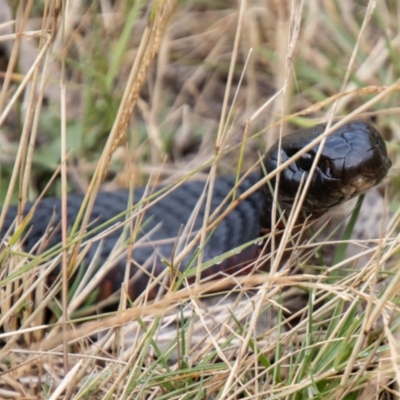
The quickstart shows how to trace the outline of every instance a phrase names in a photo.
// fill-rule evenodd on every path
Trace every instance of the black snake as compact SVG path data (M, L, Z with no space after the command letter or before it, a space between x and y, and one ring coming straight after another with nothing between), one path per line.
M381 182L391 166L384 141L376 129L364 121L354 121L344 125L329 135L321 153L302 207L303 215L318 217L334 207L364 192ZM147 211L132 254L130 294L134 299L147 288L149 275L158 276L166 267L160 260L171 261L171 255L179 250L178 242L172 239L178 236L183 237L182 229L190 220L191 232L196 232L202 227L204 215L204 204L195 208L205 188L205 183L196 181L182 184L158 202ZM219 224L208 239L204 248L203 261L207 262L248 242L256 242L260 236L271 230L271 213L273 201L272 188L277 190L275 176L270 182L241 201ZM39 203L25 231L23 246L26 251L31 251L44 236L50 225L51 233L42 249L47 249L61 242L60 224L61 202L59 198L44 198ZM317 144L291 164L280 173L277 210L287 217L291 211L296 194L306 181L319 147ZM285 162L325 131L325 125L318 125L311 128L297 130L272 146L264 156L261 176L276 169L280 152L280 163ZM127 210L130 196L129 190L118 190L111 192L100 192L97 196L91 215L89 229L94 229ZM122 223L119 228L103 235L101 241L95 241L84 258L84 264L88 265L96 255L99 265L103 263L116 247L120 246ZM204 274L231 273L240 269L257 256L260 246L253 245L208 269ZM121 288L127 263L126 255L121 254L101 286L101 299ZM211 213L215 210L231 191L235 183L235 178L222 177L216 179L211 204ZM11 206L7 211L4 224L0 231L0 239L7 248L7 238L12 233L18 210L17 206ZM83 200L83 195L68 195L68 224L73 225ZM238 198L261 178L259 172L248 175L238 186L236 194ZM146 190L138 188L132 196L137 203L143 196ZM181 270L191 264L193 251L180 264ZM32 208L32 202L25 206L24 215ZM129 212L113 222L124 221Z

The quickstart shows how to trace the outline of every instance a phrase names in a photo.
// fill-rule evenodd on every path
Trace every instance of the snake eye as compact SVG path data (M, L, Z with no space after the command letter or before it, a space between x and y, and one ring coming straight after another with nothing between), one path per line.
M313 155L309 154L310 153L306 153L301 156L301 157L297 162L298 167L304 171L308 171L311 169L313 162L314 158Z

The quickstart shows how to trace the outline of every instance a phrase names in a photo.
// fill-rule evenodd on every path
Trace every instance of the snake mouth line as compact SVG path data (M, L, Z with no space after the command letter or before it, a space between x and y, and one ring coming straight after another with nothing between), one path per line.
M364 193L374 186L375 186L375 180L371 178L371 176L360 175L355 177L349 184L344 186L341 190L341 192L343 195L343 201L346 201L350 199L355 196L360 195Z

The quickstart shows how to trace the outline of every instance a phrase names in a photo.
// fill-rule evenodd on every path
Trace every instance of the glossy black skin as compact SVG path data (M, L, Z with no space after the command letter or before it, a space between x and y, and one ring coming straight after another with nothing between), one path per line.
M304 214L318 216L330 209L368 190L379 183L386 176L391 164L387 154L386 145L378 131L371 125L364 121L353 121L337 129L327 138L302 207ZM308 176L319 147L318 144L300 157L280 173L278 200L280 207L288 217L295 197L299 187L305 183ZM284 137L281 142L281 163L285 162L325 131L327 125L317 125L313 127L298 130ZM277 141L266 153L263 160L266 171L270 172L277 168L279 145ZM270 188L266 185L263 189L266 206L262 215L261 225L266 229L270 228L272 199ZM271 183L274 188L277 180L272 179Z

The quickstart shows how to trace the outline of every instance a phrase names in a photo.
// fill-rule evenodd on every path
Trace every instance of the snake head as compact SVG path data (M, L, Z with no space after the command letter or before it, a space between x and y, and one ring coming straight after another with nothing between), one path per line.
M327 137L305 198L302 209L306 215L320 216L330 209L368 190L381 182L388 172L392 164L388 157L385 143L379 132L371 125L364 121L352 121L339 128ZM278 193L278 204L288 217L298 190L303 187L308 177L320 145L318 144L295 160L280 173ZM285 162L301 150L325 131L327 125L317 125L311 128L300 129L284 137L279 148L279 142L275 143L268 151L264 157L263 161L265 168L268 173L278 168L278 155L280 150L281 163ZM262 226L269 226L273 195L270 186L266 185L263 189L264 196L267 206L262 219ZM271 184L276 191L276 178L272 178Z

